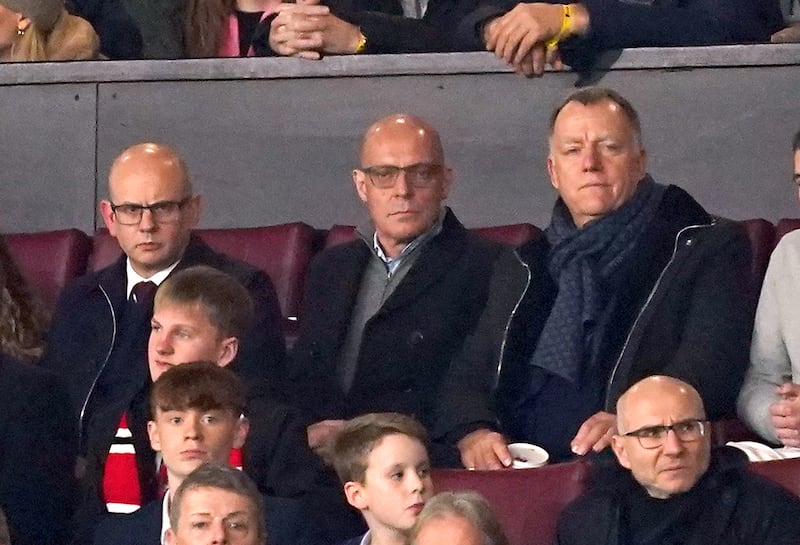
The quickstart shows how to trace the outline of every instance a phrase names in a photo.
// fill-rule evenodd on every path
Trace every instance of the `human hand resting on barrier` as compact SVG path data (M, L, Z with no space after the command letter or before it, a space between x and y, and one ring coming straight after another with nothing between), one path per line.
M557 45L550 48L545 47L544 44L538 44L533 47L531 51L518 62L514 61L511 65L515 72L523 75L527 77L540 76L544 73L545 66L549 65L556 70L562 70L564 67Z
M775 428L778 439L784 446L795 447L800 447L800 385L788 382L781 385L776 388L776 393L780 398L780 400L770 405L770 412L773 424Z
M582 456L586 454L591 450L595 452L599 452L610 445L612 436L615 432L615 423L616 419L615 415L606 412L600 411L587 419L580 427L576 435L571 442L571 449L573 453Z
M327 6L319 5L317 0L308 0L302 4L280 4L276 10L278 14L271 23L269 42L272 49L277 53L284 56L293 56L315 60L321 58L323 53L334 54L350 54L355 53L362 36L358 27L339 18L331 13Z
M461 456L462 465L469 469L501 469L512 465L512 457L507 448L505 438L499 433L486 429L479 429L468 434L457 443Z
M589 19L588 11L580 4L569 4L569 16L561 4L533 3L520 3L504 15L490 20L483 26L483 37L487 50L494 52L496 56L512 66L518 72L529 76L542 74L547 63L557 70L564 68L556 47L559 41L574 35L579 35L588 31Z

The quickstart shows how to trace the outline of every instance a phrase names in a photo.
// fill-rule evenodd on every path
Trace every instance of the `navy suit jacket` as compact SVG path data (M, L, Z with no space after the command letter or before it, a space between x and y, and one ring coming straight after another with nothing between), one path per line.
M160 545L160 536L162 525L162 514L163 498L151 502L133 513L126 515L111 515L101 521L95 533L94 540L94 545Z

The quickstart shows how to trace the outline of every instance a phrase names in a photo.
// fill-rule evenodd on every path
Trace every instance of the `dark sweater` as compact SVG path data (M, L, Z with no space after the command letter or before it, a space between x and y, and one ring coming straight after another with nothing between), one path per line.
M557 545L785 545L796 544L800 535L800 500L775 484L746 470L747 459L739 450L723 448L713 453L710 467L692 489L664 500L653 499L633 478L630 472L613 463L600 466L588 491L564 510L559 518Z

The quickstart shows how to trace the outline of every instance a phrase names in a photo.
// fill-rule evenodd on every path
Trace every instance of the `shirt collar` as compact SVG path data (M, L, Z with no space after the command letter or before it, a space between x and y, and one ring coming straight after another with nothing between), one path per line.
M360 542L360 545L371 545L371 532L372 531L368 530L367 531L362 538Z
M399 255L395 258L391 258L386 255L379 242L377 230L373 233L372 242L372 248L374 252L384 263L389 271L392 272L397 268L402 259L411 253L426 242L440 233L442 229L444 218L447 211L443 208L440 212L436 221L430 229L417 237L405 246Z
M170 493L168 489L164 494L162 506L162 520L160 538L160 544L165 545L166 541L165 538L167 530L171 528L169 516L170 497Z
M167 268L160 271L148 278L145 278L138 274L133 268L131 264L130 257L126 261L127 292L125 297L129 299L134 286L139 283L149 281L154 283L158 286L162 283L178 264L180 260L175 262Z

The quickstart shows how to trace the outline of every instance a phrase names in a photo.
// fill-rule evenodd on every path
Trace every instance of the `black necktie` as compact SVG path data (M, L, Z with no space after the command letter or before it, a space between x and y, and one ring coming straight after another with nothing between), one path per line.
M157 288L156 284L150 281L136 283L131 292L130 301L138 305L148 305L152 304Z

